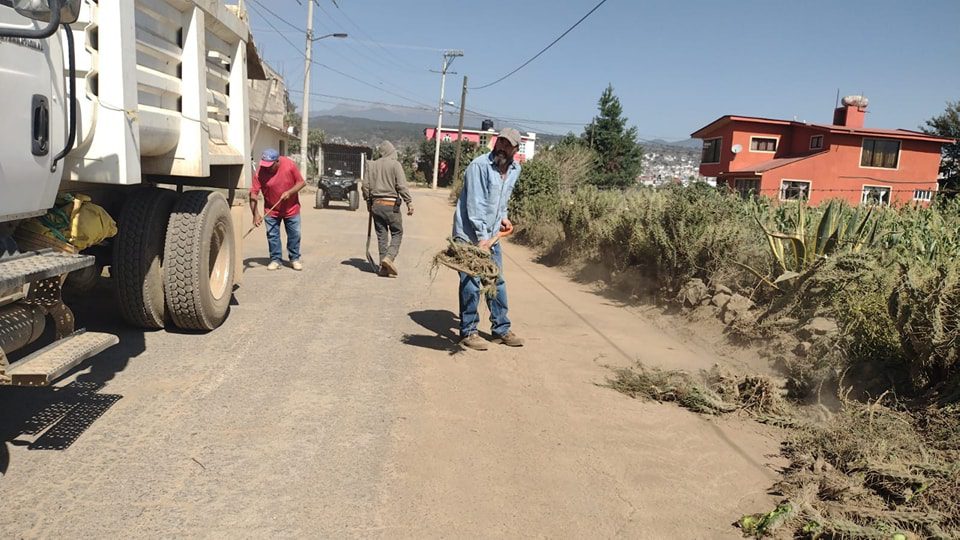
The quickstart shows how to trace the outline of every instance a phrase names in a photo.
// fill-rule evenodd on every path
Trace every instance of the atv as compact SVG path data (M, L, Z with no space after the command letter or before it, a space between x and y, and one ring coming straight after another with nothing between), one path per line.
M333 171L332 175L323 175L320 179L316 196L315 208L328 208L330 201L348 201L350 211L358 210L360 203L359 183L357 178L350 176L345 176L342 170L338 169Z

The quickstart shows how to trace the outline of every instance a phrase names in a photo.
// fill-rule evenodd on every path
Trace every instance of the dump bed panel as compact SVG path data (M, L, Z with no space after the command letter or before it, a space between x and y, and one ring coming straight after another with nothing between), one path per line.
M225 187L248 187L250 176L250 150L247 99L247 51L248 27L222 1L200 0L137 0L130 2L99 2L84 0L79 20L71 26L78 44L78 94L81 115L76 148L67 159L63 180L111 184L139 184L145 177L176 176L189 185L191 179L217 178Z

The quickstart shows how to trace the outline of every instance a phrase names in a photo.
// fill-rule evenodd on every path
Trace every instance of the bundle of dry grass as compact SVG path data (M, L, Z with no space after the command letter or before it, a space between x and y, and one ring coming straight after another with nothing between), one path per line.
M841 408L826 421L815 424L804 419L800 409L786 401L777 385L765 377L737 376L722 372L718 367L696 374L638 366L619 370L608 386L633 397L675 403L701 414L717 415L743 410L757 420L789 428L781 453L791 462L773 490L784 499L770 512L744 516L737 522L745 536L760 538L780 537L791 538L906 540L915 538L960 539L960 406L910 411L887 395L867 404L840 395Z
M924 432L918 428L919 415L898 409L896 403L884 404L883 398L868 404L844 399L842 409L825 425L806 424L791 434L782 448L791 465L783 472L784 478L774 487L786 499L771 513L745 516L739 521L744 534L760 538L774 536L784 532L802 537L859 539L924 538L951 539L960 537L960 448L952 434L958 430L958 417L946 421L953 427L944 431Z
M478 278L481 284L481 290L488 297L494 297L496 293L497 282L500 276L500 270L493 260L490 252L468 243L456 242L452 239L448 239L448 246L433 257L432 271L436 271L441 265Z
M635 367L617 370L616 377L608 381L609 387L636 398L642 398L666 402L675 402L688 409L703 414L719 415L740 410L765 417L780 415L784 410L784 402L780 391L772 381L764 377L751 376L747 377L737 376L724 372L717 366L694 375L681 371L651 368L638 363Z

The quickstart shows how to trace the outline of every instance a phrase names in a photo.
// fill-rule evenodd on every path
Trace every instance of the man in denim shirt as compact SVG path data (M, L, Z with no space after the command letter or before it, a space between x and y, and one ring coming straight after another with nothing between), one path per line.
M460 195L454 217L453 236L456 241L472 243L490 252L501 273L497 282L496 297L487 298L494 342L514 347L522 346L524 341L511 331L505 282L503 278L502 251L500 243L496 241L500 232L513 230L507 210L510 197L522 168L513 160L521 141L520 133L515 129L506 127L497 137L493 151L477 158L469 165L465 172L463 189ZM476 350L488 350L488 343L478 335L479 316L478 309L481 293L481 285L478 278L460 272L459 296L461 345Z

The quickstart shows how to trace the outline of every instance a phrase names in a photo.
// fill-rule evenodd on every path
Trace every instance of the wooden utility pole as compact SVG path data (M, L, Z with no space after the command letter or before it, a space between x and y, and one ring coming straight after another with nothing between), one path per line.
M458 132L456 156L453 174L454 174L454 181L459 177L459 167L461 158L465 108L465 103L467 92L467 76L464 74L463 79L462 91L460 103L460 108Z

